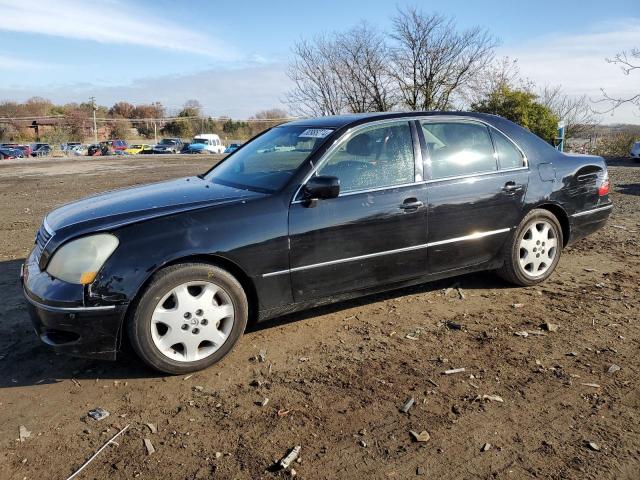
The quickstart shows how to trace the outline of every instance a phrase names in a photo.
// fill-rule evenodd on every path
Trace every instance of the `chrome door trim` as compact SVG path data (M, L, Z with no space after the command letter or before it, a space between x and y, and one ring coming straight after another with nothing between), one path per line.
M310 269L366 259L392 254L406 252L456 242L474 240L480 239L489 236L509 232L513 228L501 228L503 229L481 232L475 232L469 235L458 237L407 247L368 254L323 262L262 274L263 279L264 278Z
M460 237L453 238L434 242L428 243L429 247L447 244L456 242L472 240L480 239L489 236L509 232L512 228L504 228L495 230L482 232L475 232L472 234Z
M526 165L522 167L517 167L513 168L494 171L475 173L456 176L444 177L435 179L431 179L424 182L428 184L433 183L454 180L465 179L482 176L496 175L499 174L525 170L530 170Z
M593 209L588 210L579 212L571 215L573 216L571 217L579 217L588 215L602 211L608 210L613 208L613 204L609 204L609 205L604 206Z
M525 170L528 170L528 167L518 167L514 168L488 172L484 172L450 177L446 177L435 179L419 181L408 183L367 189L357 190L341 193L339 197L354 195L358 194L367 193L406 187L422 185L446 181L466 179L482 176L486 176ZM295 200L290 204L299 204L303 202L303 200Z
M376 192L380 191L389 190L420 185L427 183L428 182L422 181L409 183L399 184L391 186L386 186L367 189L357 190L341 193L340 193L338 198L354 195L366 193ZM304 202L304 200L296 200L291 203L293 204L299 204Z

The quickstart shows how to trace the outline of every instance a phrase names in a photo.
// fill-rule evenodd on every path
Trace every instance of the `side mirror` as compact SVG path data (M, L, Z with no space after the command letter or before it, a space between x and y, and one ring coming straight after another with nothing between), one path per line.
M312 176L303 188L304 195L305 199L313 200L318 199L329 199L338 197L340 190L340 183L338 178L333 176Z

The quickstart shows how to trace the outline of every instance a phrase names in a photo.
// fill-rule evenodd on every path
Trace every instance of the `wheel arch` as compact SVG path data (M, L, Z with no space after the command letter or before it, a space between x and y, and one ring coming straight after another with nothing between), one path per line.
M536 206L535 208L547 210L555 216L560 224L562 229L563 241L563 248L567 246L571 233L571 228L570 223L569 216L566 212L563 207L557 204L553 203L544 203Z
M253 282L244 270L234 262L224 257L213 254L194 254L173 259L170 261L161 265L148 275L144 282L140 285L130 302L120 328L119 339L119 344L121 345L127 330L125 327L126 323L130 321L133 310L136 306L140 297L152 280L155 275L160 271L168 267L184 263L204 263L215 266L226 270L237 279L246 293L249 309L249 316L247 326L256 323L258 318L259 302L256 288Z

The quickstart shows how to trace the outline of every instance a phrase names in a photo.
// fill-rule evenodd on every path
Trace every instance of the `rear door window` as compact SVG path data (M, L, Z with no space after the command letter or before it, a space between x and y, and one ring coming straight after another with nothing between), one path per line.
M524 157L520 150L504 135L500 132L494 129L491 130L491 131L495 146L500 169L510 169L523 167L525 162Z
M431 174L432 179L437 179L497 171L497 164L490 135L486 126L478 123L468 122L425 122L421 122L423 132L428 149Z

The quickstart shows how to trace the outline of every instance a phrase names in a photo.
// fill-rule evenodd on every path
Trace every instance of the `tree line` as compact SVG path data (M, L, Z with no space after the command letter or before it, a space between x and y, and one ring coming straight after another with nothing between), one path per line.
M577 97L569 96L558 86L538 87L520 74L516 59L496 58L498 39L487 30L478 26L460 30L453 18L437 13L426 13L415 7L399 8L392 19L390 31L382 31L363 21L349 29L302 39L295 44L287 73L294 86L286 97L292 112L306 116L397 110L443 111L448 110L471 110L499 114L518 122L550 142L555 137L559 118L565 121L568 135L577 137L596 122L587 96Z
M58 105L42 97L34 97L24 102L7 101L0 103L0 139L7 141L27 141L36 140L57 143L68 141L84 141L93 138L93 117L94 109L101 138L131 138L135 136L152 139L157 135L162 136L188 138L200 133L220 133L224 138L242 140L247 139L289 117L288 112L278 108L260 111L245 120L237 120L227 117L212 117L204 114L202 105L196 100L188 100L177 113L172 114L159 102L135 105L126 101L119 101L109 107L88 102ZM50 127L46 129L46 133L34 138L33 122Z

